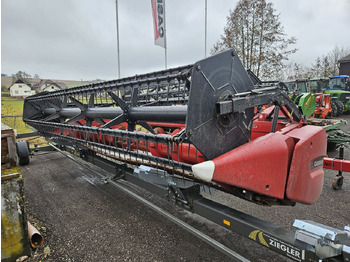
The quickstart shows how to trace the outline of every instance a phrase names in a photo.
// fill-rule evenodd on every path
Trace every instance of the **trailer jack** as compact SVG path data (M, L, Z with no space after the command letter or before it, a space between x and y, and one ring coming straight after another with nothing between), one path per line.
M335 170L339 171L338 172L334 179L333 178L332 187L334 190L338 190L342 188L343 182L343 172L350 172L350 160L344 160L344 144L342 144L339 149L339 157L337 158L324 158L323 163L323 168L328 169Z

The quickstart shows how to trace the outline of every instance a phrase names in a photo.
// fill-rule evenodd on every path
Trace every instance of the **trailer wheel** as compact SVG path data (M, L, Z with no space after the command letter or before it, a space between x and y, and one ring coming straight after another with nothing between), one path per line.
M21 165L25 165L29 164L29 145L27 141L23 140L19 141L17 141L16 144L17 154L19 158L19 164Z
M332 188L335 190L337 190L341 189L341 188L343 184L343 177L341 176L336 176L333 180L332 184Z
M335 103L333 102L335 101L331 101L332 116L333 117L337 117L338 112L337 111L337 107Z
M341 101L337 100L334 101L334 102L337 108L337 116L341 116L339 115L343 114L344 110L344 105Z

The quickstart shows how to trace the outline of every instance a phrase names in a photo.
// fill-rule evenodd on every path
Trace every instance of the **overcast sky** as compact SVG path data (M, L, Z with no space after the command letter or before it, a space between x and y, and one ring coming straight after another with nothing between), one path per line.
M117 61L116 16L115 0L1 0L1 72L9 75L22 70L32 75L37 74L43 78L71 80L116 79L118 75ZM290 57L290 61L310 65L319 56L325 55L335 47L350 47L350 0L274 0L274 7L279 15L286 34L297 38L297 52ZM164 48L154 45L151 6L151 0L119 0L119 22L121 77L150 72L164 69ZM166 16L168 55L168 68L194 63L205 56L204 44L205 33L204 20L205 0L166 0ZM207 54L223 32L229 11L234 9L239 0L208 0L208 29Z

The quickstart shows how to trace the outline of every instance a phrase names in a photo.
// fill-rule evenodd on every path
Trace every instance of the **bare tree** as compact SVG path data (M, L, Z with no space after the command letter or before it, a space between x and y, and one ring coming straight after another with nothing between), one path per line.
M284 70L284 78L282 79L291 80L295 78L294 65L292 63L288 63L286 66L286 68Z
M292 80L298 79L309 78L313 77L312 70L309 68L297 63L294 63L292 70L292 75L291 73L288 79L294 79Z
M318 57L317 58L314 65L312 65L312 67L313 73L315 77L327 77L331 75L338 75L339 73L339 65L338 61L342 58L350 54L350 48L339 47L337 46L327 54L322 56L322 58Z
M322 68L322 64L321 59L322 58L318 57L315 62L316 63L311 66L311 70L313 73L315 78L316 77L321 77Z
M328 54L330 63L331 71L331 75L338 75L339 73L339 65L338 61L342 58L350 54L350 48L339 47L337 46Z
M229 48L235 48L242 61L244 66L251 69L258 77L267 78L280 77L282 69L286 67L284 61L288 60L288 56L296 51L296 49L288 49L289 45L296 43L296 39L292 37L288 39L284 33L284 29L279 20L279 15L275 14L275 10L272 3L268 3L264 0L240 0L233 11L232 10L227 18L227 23L224 29L224 33L219 41L214 46L211 52L213 54Z
M323 74L322 72L322 77L326 77L329 76L329 72L331 71L331 67L330 65L328 56L324 56L322 59L322 65L323 71L322 69Z
M315 67L308 67L298 63L289 63L283 71L284 75L284 78L282 79L292 80L310 78L315 78L316 76L314 73L316 69ZM321 65L318 66L321 68Z
M19 71L15 74L12 74L12 83L16 82L18 79L27 80L29 79L27 78L31 78L31 75L26 73L25 71Z

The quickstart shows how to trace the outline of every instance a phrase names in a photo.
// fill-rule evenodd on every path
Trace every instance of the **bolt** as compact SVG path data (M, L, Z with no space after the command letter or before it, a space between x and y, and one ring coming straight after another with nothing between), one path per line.
M197 69L198 70L202 69L201 68L198 64Z

